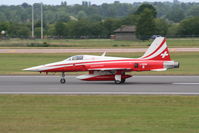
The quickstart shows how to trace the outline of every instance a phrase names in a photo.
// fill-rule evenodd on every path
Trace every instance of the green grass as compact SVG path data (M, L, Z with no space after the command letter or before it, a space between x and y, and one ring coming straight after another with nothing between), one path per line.
M96 95L88 96L69 96L31 95L0 95L0 132L5 133L199 133L199 96L137 96L136 95L130 96L115 96L111 95L107 96L94 96Z
M63 54L0 54L0 74L40 74L36 72L30 72L22 71L22 69L35 66L54 62L63 60L70 56L75 55L74 53L65 54L67 53ZM157 75L155 74L172 75L199 75L199 70L198 72L199 64L198 58L199 56L199 52L180 52L178 53L171 53L172 59L180 62L180 68L178 69L172 69L167 71L161 72L132 72L132 74L140 75L141 74L145 75L148 74ZM144 53L108 53L109 56L113 56L132 57L138 57L142 55ZM94 55L99 55L102 53L97 53ZM76 73L79 74L81 73Z
M175 38L177 39L173 38L175 39L167 39L167 43L169 47L199 47L199 38Z
M60 48L58 47L76 48L98 48L111 47L115 48L122 47L143 47L148 44L147 42L139 41L117 41L109 39L77 39L53 40L50 39L46 40L26 40L13 39L9 40L4 40L0 41L0 47L26 47L26 46L31 44L32 43L38 44L42 44L45 42L46 42L51 45L49 46L51 47L55 47ZM32 47L28 47L26 48L30 48Z
M19 48L23 47L28 48L36 48L34 47L26 47L32 43L37 44L42 44L45 42L51 46L49 47L43 47L46 48L54 48L52 47L60 48L64 47L71 48L122 48L147 47L148 44L151 44L152 40L150 41L142 41L138 40L132 41L120 41L108 39L66 39L56 40L52 39L36 40L24 40L16 39L12 39L10 40L0 40L0 47L3 48L9 48L7 47L14 48ZM167 39L170 48L171 47L199 47L199 38L180 38L176 39Z

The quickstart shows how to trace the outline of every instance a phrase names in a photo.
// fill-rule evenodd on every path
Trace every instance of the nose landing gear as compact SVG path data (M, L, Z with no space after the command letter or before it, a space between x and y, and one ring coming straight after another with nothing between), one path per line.
M65 74L66 73L62 72L62 78L60 79L60 83L63 84L65 84L66 80L65 79Z

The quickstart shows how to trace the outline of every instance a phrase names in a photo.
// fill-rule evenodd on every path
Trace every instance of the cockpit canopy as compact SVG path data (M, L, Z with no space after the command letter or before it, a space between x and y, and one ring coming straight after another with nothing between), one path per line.
M107 59L112 59L115 57L109 57L101 56L87 55L76 55L71 57L70 57L65 60L66 61L75 61L79 60L77 61L86 60L94 60Z
M72 61L77 60L83 60L84 58L84 56L82 55L75 55L77 56L73 56L66 59L67 61L71 61L74 60Z

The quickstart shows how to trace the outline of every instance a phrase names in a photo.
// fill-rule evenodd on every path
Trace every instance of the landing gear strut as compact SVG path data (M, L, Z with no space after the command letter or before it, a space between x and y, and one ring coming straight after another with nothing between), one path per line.
M67 81L65 79L65 74L66 73L62 72L62 78L60 79L60 83L63 84Z
M122 79L122 75L115 75L115 84L118 84L125 83L125 80L127 79L123 78Z
M121 83L125 83L126 79L121 79Z

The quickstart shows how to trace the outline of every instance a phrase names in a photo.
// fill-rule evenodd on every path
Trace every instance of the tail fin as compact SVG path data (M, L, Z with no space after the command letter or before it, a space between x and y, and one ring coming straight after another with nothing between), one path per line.
M163 60L167 61L171 60L170 57L170 56L166 42L166 39L163 37L157 37L152 43L150 47L149 47L145 53L141 58L143 59L156 60Z

